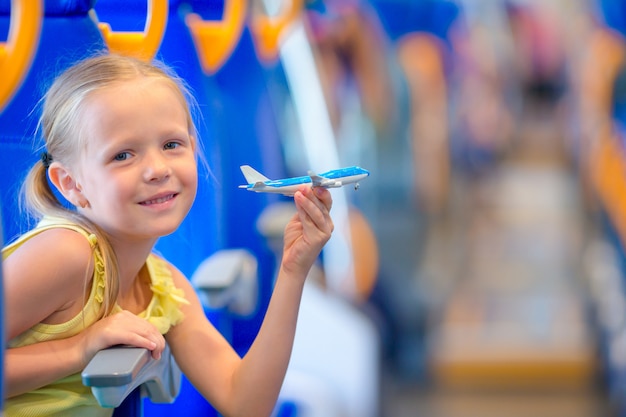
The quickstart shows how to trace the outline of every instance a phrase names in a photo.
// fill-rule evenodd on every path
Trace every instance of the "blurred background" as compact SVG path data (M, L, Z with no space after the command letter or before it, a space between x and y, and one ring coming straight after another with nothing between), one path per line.
M243 310L207 305L206 312L242 355L248 349L261 323L280 255L282 227L294 209L289 197L251 193L236 187L245 182L238 166L247 164L274 179L356 165L371 171L358 188L333 189L336 231L307 282L291 364L275 416L330 417L626 416L626 2L617 0L0 0L0 195L4 242L33 226L19 212L17 193L23 176L42 150L37 130L40 97L55 75L78 59L103 50L166 62L190 85L197 101L195 115L208 168L202 166L198 200L178 232L159 241L158 249L190 278L205 258L224 249L243 248L258 260L258 275L249 295L254 305ZM181 394L173 405L146 405L144 415L217 415L185 380Z

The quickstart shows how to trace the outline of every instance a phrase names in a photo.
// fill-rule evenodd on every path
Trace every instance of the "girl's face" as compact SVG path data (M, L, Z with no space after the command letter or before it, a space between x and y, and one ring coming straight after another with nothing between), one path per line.
M152 239L173 233L187 214L195 197L197 186L197 171L195 153L195 143L188 130L187 115L180 98L166 82L156 78L138 78L131 81L126 81L97 92L87 99L83 114L84 126L82 133L86 138L86 146L79 161L76 175L76 184L85 200L80 203L86 207L78 208L83 214L113 237L129 239Z

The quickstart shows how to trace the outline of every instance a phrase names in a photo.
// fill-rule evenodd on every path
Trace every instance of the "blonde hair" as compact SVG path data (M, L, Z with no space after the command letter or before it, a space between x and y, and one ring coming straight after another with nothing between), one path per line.
M87 139L82 130L81 118L86 99L93 93L115 84L143 77L158 78L169 84L174 92L178 94L187 114L188 129L197 146L197 132L190 109L195 104L189 90L181 79L160 62L150 63L126 56L104 53L79 62L61 74L53 83L43 98L43 110L39 125L46 149L53 161L70 164L78 159ZM23 196L29 212L37 218L52 216L64 218L83 227L96 235L107 273L106 280L106 290L101 312L101 316L107 316L115 304L118 295L120 275L116 255L104 232L97 226L73 208L69 208L57 198L49 184L47 176L47 168L42 161L38 161L30 170L23 185Z

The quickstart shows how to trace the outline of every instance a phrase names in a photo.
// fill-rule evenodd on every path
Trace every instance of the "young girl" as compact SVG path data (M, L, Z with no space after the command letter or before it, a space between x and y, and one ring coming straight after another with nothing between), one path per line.
M37 227L3 250L8 347L6 352L7 416L73 415L110 415L113 411L100 408L88 389L81 384L80 373L97 351L120 343L150 349L154 358L159 358L167 341L182 371L204 397L226 416L268 416L272 411L287 368L294 335L299 303L306 275L334 228L330 217L331 197L327 189L303 187L294 197L297 213L285 229L284 253L270 304L257 338L244 358L240 358L204 315L201 305L188 280L171 264L151 252L158 238L175 231L192 206L197 186L197 138L186 97L187 92L177 78L162 68L122 56L102 55L76 64L56 80L45 97L41 125L46 147L41 161L36 163L25 181L25 195L33 210L42 218ZM74 209L65 209L48 185L48 179Z

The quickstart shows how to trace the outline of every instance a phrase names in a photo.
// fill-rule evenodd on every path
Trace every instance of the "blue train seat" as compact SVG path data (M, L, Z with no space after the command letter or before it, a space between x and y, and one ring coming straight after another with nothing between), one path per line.
M2 58L0 62L0 67L3 74L3 79L0 85L0 109L3 109L10 100L15 92L19 89L24 78L28 72L38 45L43 13L43 3L38 0L30 3L30 7L25 7L24 2L15 1L11 4L10 15L11 21L8 30L6 42L0 42L0 48L2 52Z
M193 38L187 22L188 17L192 12L208 22L221 20L224 6L221 2L191 1L170 1L167 24L161 45L155 57L171 66L190 86L199 106L197 123L206 161L210 171L202 173L198 198L187 220L174 236L163 238L156 247L188 276L192 275L198 264L217 249L227 247L249 247L254 223L254 210L263 204L264 198L250 199L243 204L236 200L243 194L237 187L242 178L238 166L244 163L255 165L259 161L277 159L267 154L276 142L276 128L271 127L273 117L268 97L261 103L258 97L263 91L264 82L259 64L255 60L249 33L244 29L231 57L224 59L223 67L208 74L202 67L196 45L197 40ZM95 9L99 20L109 23L113 30L136 30L139 22L145 22L146 7L144 1L126 2L119 0L100 0ZM262 139L258 141L259 129L268 131ZM233 156L235 152L245 152L245 157ZM241 120L255 120L256 123L242 123ZM268 174L282 171L270 168ZM269 130L265 126L261 123L270 124ZM263 114L252 113L258 111L267 112ZM197 230L207 231L200 235ZM267 149L261 149L259 142Z
M599 0L595 1L599 14L598 12L600 18L608 28L614 29L623 35L626 35L626 4L619 0Z
M264 239L256 230L256 221L265 207L282 198L274 195L264 195L246 192L237 187L245 182L239 167L245 164L253 166L270 177L280 178L285 173L280 139L281 135L272 103L272 98L266 86L265 70L257 59L249 30L245 29L238 45L231 58L225 65L222 70L213 76L215 82L222 88L222 115L226 118L224 124L225 130L219 138L222 160L222 189L225 206L230 209L224 214L224 221L228 228L225 235L227 247L244 247L256 254L259 259L260 270L259 309L253 316L242 320L236 320L234 324L236 331L233 336L233 344L240 351L247 350L258 330L272 290L274 274L275 260ZM251 122L242 123L243 119Z
M626 334L619 317L615 316L615 307L623 304L626 299L626 230L624 226L625 205L622 197L626 186L624 171L626 164L623 154L626 144L626 64L624 60L626 25L626 8L623 2L615 0L599 0L594 2L597 25L586 51L589 56L584 61L581 100L583 105L581 142L577 157L584 161L581 165L583 177L589 179L597 204L596 208L601 232L599 239L602 250L595 253L598 258L594 283L600 283L594 291L594 308L596 323L598 327L600 351L604 367L604 376L611 400L618 415L624 415L626 411L624 396L626 389L626 368L624 364L625 352L623 348Z
M0 172L4 179L5 186L0 190L2 227L4 237L8 242L32 226L20 210L18 197L20 185L27 171L37 158L36 148L40 146L37 136L37 123L40 109L36 106L48 85L58 73L76 61L96 50L104 49L100 33L88 13L94 1L41 1L40 24L36 42L32 45L34 49L32 61L18 88L13 91L9 101L0 104L0 141L5 149L0 158ZM38 2L16 1L2 0L0 4L0 39L10 38L16 9L29 10L37 10ZM1 344L3 350L5 345L3 332ZM28 27L20 27L17 31L25 31Z
M236 187L242 179L238 166L247 163L263 168L259 162L272 157L258 145L266 142L268 150L277 137L274 131L266 134L267 141L258 140L258 129L272 120L271 116L256 114L257 110L269 111L267 92L264 104L259 102L259 94L264 93L259 64L255 61L249 33L233 34L233 55L221 58L223 67L209 70L202 66L197 40L193 35L188 23L190 13L209 22L219 22L226 10L226 5L219 2L193 1L170 1L167 24L161 45L155 57L171 66L190 86L199 106L197 122L204 153L210 171L201 175L197 199L188 217L176 233L160 240L157 245L158 250L181 269L190 278L204 259L223 248L244 248L250 250L259 260L261 289L258 295L258 307L253 314L240 319L227 312L207 308L206 313L239 352L244 354L260 325L264 304L268 302L271 282L274 266L272 254L264 247L262 238L255 234L254 222L263 205L264 197L253 198ZM114 31L139 30L146 18L145 1L123 2L115 0L100 0L95 9L99 20L107 22ZM173 406L158 406L146 405L146 414L164 413L181 403L185 408L209 415L214 412L184 378L180 397ZM238 152L246 152L244 157L233 156ZM253 120L257 123L242 123L242 120ZM125 12L119 14L120 6Z
M593 292L593 306L594 318L598 327L600 358L603 364L603 377L612 403L620 415L626 414L626 403L623 398L626 391L626 375L624 343L626 333L620 317L615 316L617 310L626 300L626 232L623 221L625 208L622 196L626 186L626 178L623 174L626 163L622 155L623 146L616 137L606 138L598 137L598 149L592 159L592 184L598 200L598 215L601 234L596 245L603 249L593 252L596 268L592 270L591 281L594 285Z
M396 40L409 33L419 31L431 33L450 44L450 30L453 26L460 12L460 7L457 2L449 0L432 0L398 1L391 2L382 0L370 0L375 7L388 35L392 40Z
M233 114L239 120L253 120L252 124L242 124L235 121L230 123L236 130L227 132L220 140L227 139L225 145L220 148L225 159L224 172L225 199L228 207L233 209L225 223L238 226L229 229L227 236L229 246L250 248L259 258L259 313L251 319L238 320L234 323L233 343L242 353L250 343L258 330L271 290L274 276L275 261L281 256L278 252L273 258L266 250L273 248L271 243L265 241L265 236L260 236L261 228L257 227L267 208L283 201L282 197L242 192L236 188L243 179L239 170L239 165L246 163L256 167L270 177L279 178L287 174L284 151L283 101L276 89L288 90L281 63L277 61L266 60L267 56L259 56L259 46L253 30L246 28L233 54L221 70L214 74L213 78L222 89L224 115ZM293 383L292 372L288 370L288 376L275 411L275 415L311 415L312 409L323 409L325 405L303 401L311 392L294 388L298 385ZM316 382L315 386L323 391L329 389L329 379L311 375L311 380ZM345 323L341 317L337 317L337 323ZM300 346L293 349L302 351Z
M39 34L41 29L42 11L42 5L37 3L31 4L31 12L28 16L23 4L18 5L21 9L19 15L15 9L16 3L12 3L13 8L8 8L8 4L0 4L3 17L9 15L10 20L6 29L7 41L0 43L0 49L4 54L0 66L5 75L3 81L0 85L0 114L4 110L9 101L19 89L23 80L30 69L31 63L39 42ZM4 298L3 269L0 259L0 415L3 415L5 390L4 377L4 354L6 343L6 335L4 319ZM4 243L2 223L2 213L0 209L0 247ZM27 24L28 28L23 28L19 31L15 30L23 23ZM28 32L26 39L22 38L24 32ZM15 57L10 54L17 54L17 61ZM9 47L12 53L8 52Z
M252 30L244 28L239 42L230 57L219 71L207 75L205 82L215 83L218 87L220 103L219 114L226 118L221 126L224 131L217 137L222 165L220 188L223 192L224 203L229 210L224 217L227 229L225 235L226 247L243 247L254 253L258 260L259 272L259 304L257 312L250 317L233 320L232 343L243 354L258 331L272 287L276 264L279 254L273 255L267 242L257 229L259 218L268 206L283 201L283 197L243 192L237 188L243 179L238 167L245 163L256 167L269 176L279 178L285 175L286 169L284 162L281 122L282 114L281 101L276 102L276 91L269 88L286 82L278 62L268 62L260 59ZM303 399L308 393L300 391L293 396L281 396L275 412L280 415L297 415ZM328 389L329 379L319 379L318 382ZM249 119L252 123L240 123Z
M187 277L191 277L200 263L223 246L222 224L220 220L222 205L217 187L218 181L215 168L219 166L219 152L215 147L213 116L210 111L208 89L203 83L200 66L190 36L180 9L191 5L169 0L167 7L166 23L159 47L154 53L154 57L172 68L190 87L199 106L193 115L197 126L204 159L210 170L201 163L197 197L189 214L176 232L159 240L156 246L156 250L178 267ZM147 2L142 0L133 1L101 0L95 6L95 13L99 22L108 25L111 31L119 33L132 32L139 33L144 30L149 19L153 18L148 12ZM209 416L216 415L215 411L200 395L183 375L180 393L174 404L155 404L150 401L141 401L141 408L144 414L152 416L167 415L179 412ZM229 323L226 312L214 309L207 308L206 313L223 334L230 334Z
M57 1L45 1L44 12L38 48L34 56L30 70L24 79L20 89L15 93L12 99L0 113L0 141L5 149L0 158L0 173L4 179L5 186L0 189L0 198L3 203L2 211L5 239L8 243L21 232L28 230L32 226L20 212L18 202L19 187L29 168L38 158L37 150L41 145L37 135L37 122L40 112L38 103L49 84L58 73L78 60L96 51L104 49L104 44L99 30L88 14L95 0L72 1L68 0ZM0 0L0 39L5 37L9 30L11 5L9 0Z
M165 257L173 262L186 276L190 276L201 261L222 246L220 226L220 211L222 206L216 189L215 168L219 161L219 151L214 144L213 115L208 107L211 93L203 83L199 66L188 31L179 13L180 2L170 1L167 10L166 24L159 48L154 52L155 58L172 67L183 80L191 87L200 107L194 115L206 159L212 172L206 171L201 163L200 170L198 195L190 213L177 232L160 240L156 247ZM141 31L148 19L146 1L99 0L95 6L95 12L99 22L108 24L113 32L129 32Z
M6 335L4 319L4 296L3 273L2 265L0 259L0 415L2 415L4 408L4 397L5 393L4 384L4 352L6 344ZM3 235L1 226L0 222L0 247L3 243Z

